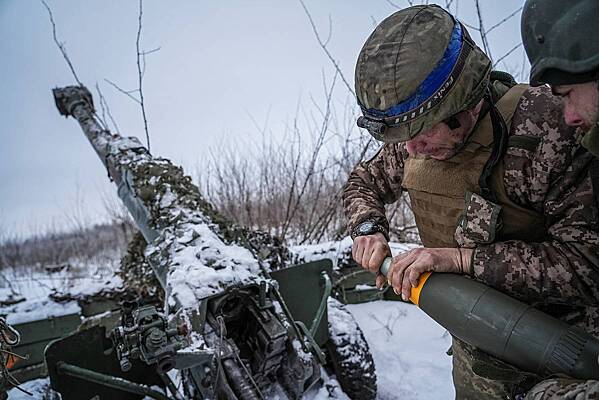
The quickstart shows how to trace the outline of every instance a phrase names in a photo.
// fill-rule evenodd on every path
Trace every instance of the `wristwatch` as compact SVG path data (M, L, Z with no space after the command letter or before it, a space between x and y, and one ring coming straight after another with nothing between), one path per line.
M372 235L378 232L383 233L384 236L387 237L384 227L380 225L380 224L373 220L367 220L356 226L352 231L351 234L352 239L355 239L355 237L360 236Z

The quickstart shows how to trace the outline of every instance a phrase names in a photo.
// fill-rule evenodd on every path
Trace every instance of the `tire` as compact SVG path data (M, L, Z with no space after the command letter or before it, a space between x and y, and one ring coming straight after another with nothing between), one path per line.
M328 364L333 370L342 389L349 398L359 400L368 400L375 399L377 391L375 365L367 343L361 330L353 316L343 304L332 298L328 298L328 317L329 339L326 344L326 348L328 356Z

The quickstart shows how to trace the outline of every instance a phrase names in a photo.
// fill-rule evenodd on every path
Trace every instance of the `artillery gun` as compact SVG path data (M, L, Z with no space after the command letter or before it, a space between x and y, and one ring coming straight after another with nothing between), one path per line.
M181 169L165 159L153 157L136 138L128 138L113 134L103 127L95 113L91 93L83 86L70 86L52 91L61 115L75 117L117 187L119 196L128 209L148 245L145 255L164 293L163 311L151 305L124 304L118 326L95 326L51 343L46 349L46 361L53 388L61 393L63 399L100 398L138 399L144 396L160 399L174 398L213 399L260 399L275 396L298 400L308 391L322 385L325 370L334 371L344 392L351 398L372 399L376 393L376 379L373 361L362 333L352 316L342 305L329 297L331 290L331 262L327 260L289 267L289 255L285 246L275 237L237 226L224 219L201 195ZM333 387L329 389L331 397L337 396ZM158 391L155 386L169 389Z

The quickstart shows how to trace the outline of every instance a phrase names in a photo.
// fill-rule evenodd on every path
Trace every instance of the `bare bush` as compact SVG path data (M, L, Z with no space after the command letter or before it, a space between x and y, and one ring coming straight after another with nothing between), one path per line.
M277 140L265 133L265 129L258 128L262 134L262 141L256 144L244 144L243 152L234 147L219 150L207 164L199 167L197 173L200 189L210 202L214 204L220 212L241 225L270 232L293 244L305 244L331 240L338 240L348 234L341 198L342 189L350 173L358 162L371 155L380 145L355 126L356 110L350 97L338 107L330 99L335 82L334 78L326 91L324 106L312 101L315 112L311 113L300 107L282 140ZM405 196L389 208L389 217L393 225L392 234L394 240L411 241L417 240L414 220Z
M114 258L114 253L123 253L128 239L122 240L121 228L115 224L100 224L80 230L67 232L53 229L49 229L44 233L24 239L19 237L5 238L0 245L0 270L12 267L23 267L50 268L68 263L73 260L83 261L108 262Z
M105 212L108 219L108 223L113 226L115 233L115 244L120 248L125 246L137 231L135 224L129 212L124 204L113 191L101 192L102 200Z
M82 196L78 193L75 205L68 211L64 211L62 224L55 222L38 230L37 234L25 237L16 232L0 231L0 270L11 268L53 269L74 262L87 262L94 265L111 264L114 259L125 252L127 245L135 230L130 217L118 199L113 195L103 194L104 206L108 220L102 223L93 223Z

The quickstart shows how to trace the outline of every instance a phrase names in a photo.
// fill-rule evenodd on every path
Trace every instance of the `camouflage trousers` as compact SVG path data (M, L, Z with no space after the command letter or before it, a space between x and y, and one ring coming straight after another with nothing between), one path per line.
M452 373L457 400L476 400L517 399L522 398L521 394L526 392L530 387L542 380L539 376L521 370L481 351L465 343L454 337L452 345L453 359L453 369Z
M545 380L539 383L529 390L523 400L556 400L560 399L573 400L599 400L599 381L593 380L584 381L558 377Z

